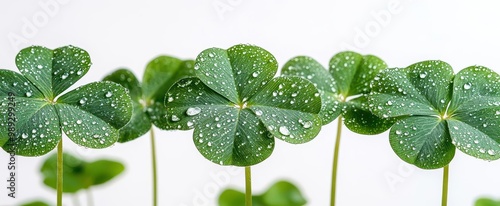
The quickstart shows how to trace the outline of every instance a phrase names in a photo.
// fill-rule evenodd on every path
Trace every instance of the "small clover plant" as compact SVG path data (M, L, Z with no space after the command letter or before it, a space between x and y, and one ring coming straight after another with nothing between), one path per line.
M63 155L64 162L63 167L63 174L64 178L63 187L63 193L69 193L74 195L81 190L85 190L89 196L89 201L92 201L90 194L91 187L103 184L114 178L123 172L125 168L120 162L110 160L102 159L91 162L88 162L80 159L65 152ZM40 170L43 176L43 180L44 184L51 188L56 189L57 177L57 156L55 153L45 160Z
M300 56L293 58L286 63L282 70L282 75L287 76L299 76L312 82L318 89L320 93L322 103L322 107L320 113L323 125L328 124L338 117L337 134L334 152L334 158L332 174L331 205L335 205L337 166L342 124L342 117L346 118L344 122L347 128L357 133L364 134L377 134L385 131L391 127L394 122L394 119L385 119L372 114L367 103L367 95L370 90L369 84L379 72L387 68L386 63L376 56L370 55L363 56L354 52L347 51L338 53L331 58L328 71L322 65L312 58L304 56Z
M500 75L487 68L480 66L473 66L463 69L455 75L450 65L441 61L425 61L402 68L396 68L383 71L374 80L372 93L369 97L369 102L374 113L381 117L396 118L400 119L392 127L389 134L390 144L396 154L404 161L423 169L435 169L444 167L443 184L443 205L446 205L448 180L448 166L455 154L456 149L474 157L485 160L495 160L500 158L500 139L498 131L500 124Z
M0 99L1 103L0 110L2 114L0 125L0 140L8 139L3 148L8 152L13 152L17 155L26 156L39 156L48 153L58 144L59 164L62 164L62 130L73 141L79 145L90 148L105 148L115 143L119 136L118 130L129 121L132 113L132 106L130 97L125 89L116 83L106 82L96 82L85 85L59 96L63 92L86 74L90 67L91 61L87 52L74 46L66 46L52 50L39 46L33 46L21 50L16 57L16 64L22 74L7 70L0 70ZM14 138L10 138L8 134L9 127L7 114L15 114L15 131L9 131L15 134ZM62 189L62 183L58 189L58 205L61 205Z
M249 45L236 45L226 50L218 48L210 48L200 53L196 59L194 68L195 72L195 77L181 79L171 87L166 95L165 102L167 109L167 123L172 127L183 130L194 129L193 139L196 147L203 156L212 162L222 165L244 166L246 171L247 195L247 205L251 205L250 166L261 162L270 156L274 148L274 137L290 143L304 143L310 141L319 133L321 126L321 119L318 114L321 108L321 101L318 91L313 84L299 77L274 77L277 71L278 65L276 59L268 52L260 47Z
M193 75L193 71L194 61L190 60L183 61L179 59L167 56L159 56L148 63L144 73L142 85L130 70L126 69L119 69L104 78L105 81L110 81L118 83L129 90L133 106L133 114L129 123L120 129L120 137L117 141L124 143L135 139L143 135L148 131L150 131L152 147L153 193L153 205L157 205L157 188L156 165L156 157L154 135L152 127L152 123L158 126L162 129L170 129L167 124L162 123L166 112L164 104L165 93L175 82L182 78Z
M270 187L263 193L259 195L253 195L252 197L254 206L304 206L307 202L305 198L302 194L298 187L291 183L287 181L282 180L275 183ZM218 206L241 206L245 205L245 194L237 190L231 189L227 189L221 193L218 200Z

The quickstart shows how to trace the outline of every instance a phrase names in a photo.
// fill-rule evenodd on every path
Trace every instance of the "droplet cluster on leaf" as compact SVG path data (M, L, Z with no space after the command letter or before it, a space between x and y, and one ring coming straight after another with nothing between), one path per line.
M21 74L7 70L0 70L0 111L2 115L0 131L0 139L10 139L3 147L6 151L14 151L17 155L30 156L37 156L45 154L52 150L62 138L62 130L71 140L80 145L91 148L103 148L112 145L118 138L118 129L125 125L130 119L132 107L130 97L125 89L117 84L109 82L96 82L85 85L61 95L67 89L82 77L89 70L91 63L88 53L82 49L72 46L66 46L52 50L38 46L33 46L21 50L16 58L16 64ZM6 125L8 109L9 93L13 93L15 97L16 111L15 115L17 120L15 128L17 138L9 138Z

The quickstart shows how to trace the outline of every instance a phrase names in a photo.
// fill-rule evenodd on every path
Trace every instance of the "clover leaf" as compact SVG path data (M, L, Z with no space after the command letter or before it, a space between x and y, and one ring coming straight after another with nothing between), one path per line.
M191 60L183 61L174 57L164 56L159 56L148 63L144 73L142 85L133 73L127 69L119 69L104 78L103 80L117 83L128 89L132 98L133 110L133 114L129 123L120 130L120 138L117 142L126 142L138 138L151 129L151 123L163 129L170 129L167 124L163 123L166 110L164 104L165 93L178 80L187 76L192 76L194 72L193 67L195 62Z
M300 56L293 58L286 63L282 70L282 75L287 76L300 76L312 82L319 90L322 102L322 107L320 113L324 125L328 124L341 115L345 118L345 125L352 131L363 134L377 134L386 131L394 122L394 120L380 118L370 112L367 102L366 95L370 92L369 84L378 73L388 67L386 63L377 57L372 55L363 56L354 52L347 51L341 52L333 56L329 64L329 70L326 70L322 65L312 58L304 56Z
M37 156L45 154L52 150L62 138L62 130L73 141L79 145L91 148L103 148L112 145L118 138L118 129L125 125L130 119L132 108L130 98L125 89L117 84L109 82L96 82L85 85L59 96L63 92L86 74L90 67L91 61L87 52L74 46L66 46L52 50L39 46L33 46L21 50L16 57L16 64L22 74L7 70L0 70L0 111L2 115L0 131L0 139L8 139L8 121L7 116L9 109L9 94L14 93L16 125L15 123L16 138L10 138L3 148L7 151L15 151L16 155L29 156Z
M64 178L63 185L63 193L75 193L83 189L88 189L93 186L105 183L119 175L124 171L124 166L119 162L104 159L91 162L88 162L77 158L67 153L63 153L63 174ZM56 175L57 166L57 156L55 153L45 160L41 168L41 172L43 176L43 180L44 184L56 190L57 174Z
M252 197L254 206L301 206L306 204L307 202L301 193L298 187L291 183L287 181L282 180L275 183L263 193L259 195L253 195ZM220 194L218 202L219 206L241 206L245 205L245 194L237 190L231 189L226 189Z
M450 163L454 156L456 148L469 155L485 160L495 160L500 158L500 138L497 131L500 124L500 76L488 68L480 66L473 66L463 69L455 75L450 65L441 61L424 61L405 68L397 68L385 70L378 75L373 83L373 93L368 97L374 113L381 117L396 117L400 118L391 129L389 136L391 145L396 154L403 160L424 169L434 169L446 166Z
M196 146L203 156L213 162L224 165L250 166L258 163L269 157L274 148L274 137L290 143L304 143L313 139L320 132L321 120L317 114L321 108L321 101L317 89L310 83L302 78L294 77L279 77L273 78L276 73L278 65L274 57L268 52L260 47L249 45L236 45L226 50L218 48L212 48L205 50L198 55L194 68L196 77L182 79L173 85L166 95L167 123L172 127L183 130L194 129L193 139Z
M475 206L500 206L500 201L495 200L488 198L481 198L477 199L474 205Z

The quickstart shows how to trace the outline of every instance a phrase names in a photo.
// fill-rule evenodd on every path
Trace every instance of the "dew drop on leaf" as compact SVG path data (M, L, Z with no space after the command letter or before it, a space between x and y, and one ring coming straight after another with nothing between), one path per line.
M191 107L193 108L188 108L186 112L187 115L189 116L193 116L198 115L201 111L202 110L198 107Z
M22 135L23 140L24 139L28 138L28 134L24 133Z
M420 78L424 79L425 78L427 74L423 73L419 75L420 77Z
M486 152L490 155L495 155L495 151L490 149L491 150L489 150Z
M31 97L32 95L32 93L30 92L26 92L26 97Z
M77 120L76 124L77 123L78 124L82 124L82 121L81 120Z
M287 127L285 126L280 126L279 128L279 132L283 135L287 136L291 134L290 133Z
M255 113L257 116L260 116L264 113L260 110L256 110Z
M38 65L37 67L38 69L42 69L44 67L42 65Z
M193 122L189 121L188 121L186 125L189 127L192 127L193 126Z
M63 80L67 78L69 75L68 73L64 73L61 77L62 80L63 78Z
M171 120L171 121L175 122L180 121L180 118L178 116L174 115L172 115Z
M257 72L253 72L252 75L252 77L258 77L259 73Z
M400 130L396 130L395 132L397 135L401 135L402 133Z
M105 97L109 98L110 97L112 96L112 92L108 91L105 95Z
M467 83L463 85L463 87L465 90L469 90L471 87L472 86L468 83Z

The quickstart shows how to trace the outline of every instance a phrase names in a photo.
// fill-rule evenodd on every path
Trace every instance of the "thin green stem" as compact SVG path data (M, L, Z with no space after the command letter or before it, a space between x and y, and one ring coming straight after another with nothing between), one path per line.
M94 205L93 201L93 197L92 193L90 189L86 189L87 199L87 204L88 206L92 206Z
M337 169L338 165L339 149L340 148L341 132L343 123L342 120L342 116L340 115L337 120L338 121L337 128L336 140L334 150L333 161L331 189L331 200L330 205L333 206L335 205L336 187Z
M245 206L252 206L252 195L251 178L251 168L252 167L248 166L246 167L245 168L245 186L246 190L245 197Z
M448 165L444 167L443 171L443 175L442 198L442 206L447 206L448 189L449 171L449 165Z
M153 205L156 206L157 206L157 171L156 156L155 137L154 133L154 129L153 126L150 130L151 148L151 152L152 158L151 156L152 162L153 181Z
M62 201L63 181L63 141L62 138L58 144L57 151L57 195L57 206L62 206Z

